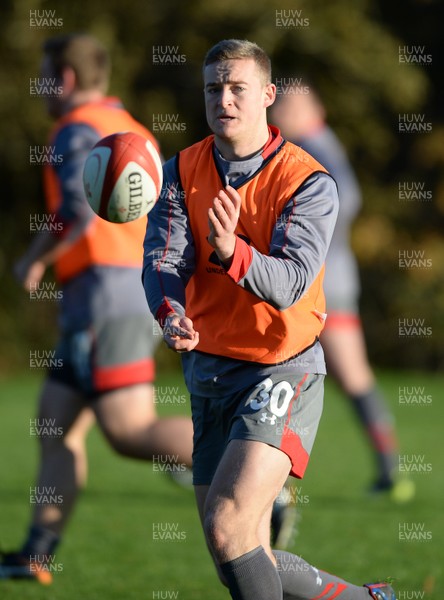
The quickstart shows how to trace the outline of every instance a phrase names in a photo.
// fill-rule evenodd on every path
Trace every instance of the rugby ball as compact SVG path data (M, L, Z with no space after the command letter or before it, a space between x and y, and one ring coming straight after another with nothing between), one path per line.
M83 173L83 183L87 200L94 212L102 218L113 223L126 223L140 218L148 214L153 207L160 193L162 185L162 164L158 153L151 141L138 134L130 132L119 132L101 139L90 152L85 163Z

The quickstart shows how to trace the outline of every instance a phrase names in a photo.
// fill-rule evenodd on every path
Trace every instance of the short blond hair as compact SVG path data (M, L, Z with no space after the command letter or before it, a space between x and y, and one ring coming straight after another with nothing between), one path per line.
M264 50L255 43L247 40L233 39L229 39L220 41L209 50L204 58L203 68L214 63L234 59L253 59L255 62L262 76L264 84L271 83L271 63L270 59Z

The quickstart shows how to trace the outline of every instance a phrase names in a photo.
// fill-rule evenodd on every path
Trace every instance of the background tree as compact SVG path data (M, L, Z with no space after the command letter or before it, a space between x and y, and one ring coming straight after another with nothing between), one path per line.
M38 78L41 43L52 34L84 30L96 35L110 48L113 64L112 93L121 97L128 108L158 135L165 158L207 133L202 96L201 64L204 53L217 40L229 37L244 37L257 42L271 54L275 78L309 77L319 90L326 105L330 121L347 148L364 190L364 208L354 228L354 244L360 264L363 285L362 310L373 360L379 365L437 369L443 366L444 327L443 242L444 184L442 167L444 156L444 131L441 119L442 84L440 59L439 3L409 0L398 5L377 0L338 0L329 4L320 0L301 0L296 3L282 0L215 1L137 0L127 3L109 0L105 6L98 0L81 3L26 1L2 3L2 22L0 82L0 170L3 187L2 241L0 257L3 291L0 303L1 370L27 365L27 347L52 347L55 303L35 303L18 287L11 274L12 264L30 240L29 215L44 212L40 167L30 164L30 146L44 145L50 124L40 98L30 95L30 78ZM399 318L421 319L433 334L422 339L403 340L398 333ZM433 128L429 133L399 133L399 114L421 115ZM433 61L426 65L400 63L400 46L424 46L423 55L431 55ZM421 185L432 197L430 201L400 201L398 186L404 182ZM417 251L432 263L432 268L399 269L399 253L403 251ZM63 22L59 28L38 27L30 23L30 10L49 16L51 11ZM156 60L155 56L177 57L169 62Z

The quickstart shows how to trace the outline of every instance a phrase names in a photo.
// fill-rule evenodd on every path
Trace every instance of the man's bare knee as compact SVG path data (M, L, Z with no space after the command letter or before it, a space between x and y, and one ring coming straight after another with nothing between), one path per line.
M120 432L116 432L104 431L105 436L112 448L115 452L122 456L129 457L133 457L137 454L134 445L134 440L132 440L130 436Z
M233 540L236 536L242 534L241 529L249 524L243 520L240 512L235 506L234 501L226 499L215 506L209 507L206 512L204 520L204 531L209 545L218 562L221 563L225 561L230 553L230 548Z

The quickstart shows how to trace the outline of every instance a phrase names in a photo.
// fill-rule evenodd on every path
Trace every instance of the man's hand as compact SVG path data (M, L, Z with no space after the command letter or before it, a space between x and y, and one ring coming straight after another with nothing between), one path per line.
M215 249L216 253L221 261L228 267L234 254L236 242L236 236L234 232L238 222L241 205L241 196L235 189L230 186L226 186L225 190L220 190L217 196L213 200L213 205L208 212L209 225L210 233L208 237L208 241Z
M14 267L14 274L16 278L23 286L26 291L36 288L42 279L46 269L46 265L41 261L35 261L30 263L28 257L25 255L24 257L17 261Z
M171 349L177 352L187 352L193 350L197 345L199 341L199 333L194 330L192 321L186 316L181 317L175 314L171 314L165 319L163 327L163 336L166 343Z

